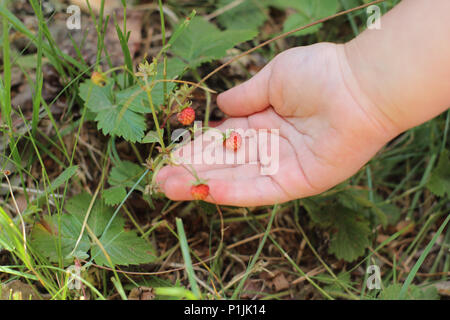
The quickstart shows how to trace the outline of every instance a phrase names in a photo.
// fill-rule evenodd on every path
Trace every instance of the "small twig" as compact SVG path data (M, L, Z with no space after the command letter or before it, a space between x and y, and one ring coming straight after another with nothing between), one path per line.
M87 148L93 152L97 154L101 157L103 157L103 153L99 150L88 143L80 138L79 139L80 144L84 145Z
M184 202L181 201L179 201L175 203L171 205L171 206L161 213L161 216L164 216L173 210L177 207L182 203Z
M216 292L203 281L196 276L195 277L195 273L194 276L197 282L203 287L208 290L211 294L216 295Z
M16 186L14 186L2 183L1 185L0 183L0 188L9 188L14 191L19 192L24 190L23 188ZM38 195L42 195L46 193L45 192L37 189L28 188L24 188L26 192ZM62 198L63 196L59 194L54 194L54 197L58 198Z
M446 276L450 276L450 272L446 272L428 273L423 273L417 272L416 275L422 277L429 277ZM391 262L386 258L381 255L369 246L369 250L381 260L392 268L394 267L393 263ZM398 265L397 264L396 269L397 270L406 273L410 272L409 267L405 266L403 268Z
M179 83L191 85L197 88L199 88L205 91L211 93L216 94L218 93L214 90L204 86L202 86L198 83L193 82L189 81L172 79L157 79L159 80L155 80L154 83L162 82L166 82Z
M310 271L306 273L306 276L302 276L298 278L292 282L292 285L295 285L300 283L308 279L306 278L308 277L312 277L322 273L326 271L326 269L322 267L317 267L317 268Z
M118 273L141 276L148 275L159 275L171 273L185 270L184 264L182 267L177 268L163 271L153 272L139 272L125 271L118 269L114 270ZM98 265L85 260L79 260L87 264L97 267L97 268L109 271L115 271L111 268L107 267ZM209 258L204 260L200 262L191 264L194 266L197 266L213 260L216 257L211 257Z
M233 244L227 246L226 249L231 249L247 243L258 239L264 236L264 233L260 233L260 234L255 235L237 242ZM283 231L284 232L297 233L294 230L286 228L275 228L271 230L270 233L274 233Z
M223 7L218 9L210 14L205 16L204 19L208 21L215 18L220 15L238 6L244 2L246 0L236 0Z
M143 11L141 10L151 10L155 11L159 10L159 8L158 4L152 3L148 3L150 4L143 4L132 6L132 9ZM163 10L164 14L165 14L172 19L175 24L178 23L179 19L175 13L168 7L164 5L162 6ZM168 35L166 32L166 36Z

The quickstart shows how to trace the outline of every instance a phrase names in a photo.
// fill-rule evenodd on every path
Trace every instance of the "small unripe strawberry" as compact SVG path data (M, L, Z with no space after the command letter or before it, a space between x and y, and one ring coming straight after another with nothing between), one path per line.
M189 107L182 110L182 111L177 114L177 118L180 123L184 125L190 125L195 119L195 110L191 107Z
M208 196L209 192L209 186L205 184L200 184L196 185L193 185L190 190L192 195L195 200L203 200Z
M234 131L232 131L229 136L225 139L224 144L226 148L233 151L237 151L241 146L242 142L242 138L240 134Z
M106 78L104 74L100 72L94 71L91 76L91 79L93 83L99 86L103 86L105 84L106 80Z

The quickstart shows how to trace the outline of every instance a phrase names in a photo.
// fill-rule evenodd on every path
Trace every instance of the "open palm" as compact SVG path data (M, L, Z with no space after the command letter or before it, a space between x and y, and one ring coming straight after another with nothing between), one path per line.
M210 194L206 200L220 204L243 206L270 205L320 193L343 181L355 173L394 135L395 129L360 91L347 64L343 47L326 43L311 46L291 49L277 56L252 79L218 96L218 106L231 117L217 128L223 132L227 129L279 129L278 170L272 175L261 174L261 159L247 156L244 164L202 164L192 166L199 177L206 180L210 188ZM172 200L192 200L190 190L194 176L183 166L167 166L159 172L157 179L163 192ZM239 152L247 152L244 147Z

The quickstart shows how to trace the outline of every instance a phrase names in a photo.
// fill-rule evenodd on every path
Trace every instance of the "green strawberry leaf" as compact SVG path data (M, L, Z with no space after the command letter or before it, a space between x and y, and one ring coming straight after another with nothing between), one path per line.
M333 218L332 216L328 214L327 210L323 210L323 207L318 203L314 200L310 199L303 199L302 204L305 209L308 213L312 221L316 224L323 228L326 228L331 226L333 222Z
M330 241L329 252L338 258L343 259L349 262L353 261L363 254L366 248L370 245L369 238L370 232L369 223L365 217L357 211L346 207L340 204L330 204L326 202L321 203L312 199L303 199L302 203L314 223L325 229L329 229L332 233Z
M166 72L166 79L171 80L176 79L181 76L187 67L186 63L178 58L174 57L174 58L167 59ZM157 108L164 103L164 82L157 82L154 86L151 92L152 99L154 104L155 108ZM160 62L157 67L157 74L155 78L156 81L164 79L164 63ZM166 88L168 94L177 86L174 82L166 82Z
M44 223L37 224L32 230L31 243L33 248L53 262L58 262L61 255L65 265L72 263L74 257L89 258L88 250L96 263L100 265L110 265L102 250L110 257L113 264L125 265L147 263L155 260L154 250L151 245L141 238L133 231L124 231L125 220L121 217L116 216L105 234L106 227L113 216L113 209L105 204L103 200L98 199L94 202L87 220L87 225L95 236L88 237L89 232L85 230L77 246L76 246L85 218L93 198L89 194L84 193L74 197L67 201L65 208L67 212L59 217L55 215L46 219ZM60 228L57 227L60 220Z
M109 134L121 137L128 141L133 142L139 141L143 138L146 127L145 118L142 114L138 114L143 112L143 107L138 104L143 102L137 98L132 101L138 101L135 103L125 104L125 100L122 92L122 99L116 102L116 98L112 91L113 84L109 83L103 87L95 85L90 79L80 85L80 97L84 100L87 107L92 111L97 113L95 119L98 123L97 126L105 135ZM140 113L137 113L132 110L138 110Z
M86 107L91 111L97 113L114 107L113 99L114 101L113 88L114 84L112 81L108 82L105 86L99 86L95 84L90 80L86 80L80 85L79 90L79 94L85 103Z
M119 137L121 137L130 142L138 142L143 138L146 127L145 119L143 116L126 109L126 108L115 107L107 111L102 112L98 114L95 120L98 122L98 128L101 129L104 135L113 134Z
M180 35L182 35L184 31L190 23L193 18L196 14L196 12L194 9L189 16L185 18L182 22L178 24L176 28L174 30L170 39L167 44L170 46L177 40Z
M96 263L100 265L109 265L102 250L104 249L114 265L118 264L122 265L137 264L150 262L155 260L154 251L150 244L136 235L135 231L124 231L125 220L119 216L115 217L110 226L104 234L107 225L113 216L114 210L110 207L105 205L102 200L97 200L92 209L87 223L104 248L100 248L97 241L91 238L91 255ZM92 198L87 194L81 194L69 200L65 209L80 220L84 218Z
M152 130L148 132L141 142L142 143L144 144L149 143L159 143L160 141L159 136L157 132L153 130Z
M426 185L431 192L437 196L442 197L446 194L450 196L450 153L448 150L444 150L441 154L437 165L432 171L429 179Z
M147 93L138 85L136 85L117 92L116 95L117 104L123 106L129 110L138 113L147 113L151 112L151 108L149 103Z
M297 11L297 12L289 16L286 20L283 27L283 31L286 32L305 25L334 14L338 11L340 5L338 0L323 0L319 1L315 0L274 0L273 6L283 9L291 8ZM297 36L316 33L322 26L322 24L318 24L296 33Z
M342 191L337 194L338 200L344 206L348 208L352 209L356 211L362 211L366 212L371 211L375 214L378 220L382 225L386 227L388 223L388 218L381 205L376 202L372 202L369 198L369 192L366 190L351 189L347 189Z
M113 209L105 205L102 200L97 199L94 203L89 213L89 217L86 223L97 237L101 235L109 220L113 213ZM81 224L84 222L86 214L88 213L89 208L92 198L92 196L87 193L82 193L75 196L67 201L65 207L66 212L76 218Z
M103 199L104 199L106 204L112 206L120 204L125 197L126 197L127 193L125 188L120 186L115 186L117 187L112 187L108 189L103 190L102 195Z
M39 223L34 226L31 235L31 244L33 248L52 262L58 262L61 255L64 265L68 265L73 261L73 257L69 256L74 249L82 228L82 222L79 218L69 214L63 214L60 218L60 227L58 230L58 218L56 215L46 218L44 223ZM89 237L84 233L77 247L77 257L81 253L86 256L90 246ZM49 228L53 231L48 230Z
M184 30L181 36L176 39L171 47L171 51L177 56L188 64L190 68L195 68L204 63L226 56L226 51L232 48L237 44L251 39L256 36L257 32L250 30L231 30L221 31L213 24L200 17L193 17L189 24Z
M334 216L334 233L331 238L329 252L333 254L338 258L350 262L355 260L364 254L366 248L370 245L369 238L370 232L369 223L364 220L359 220L358 213L349 209L342 207L338 207L333 214Z
M120 186L129 188L133 187L136 182L141 176L144 173L145 169L141 166L132 162L124 160L126 161L121 161L115 164L115 165L111 170L108 179L108 183L112 186ZM145 186L145 181L143 180L138 187L140 186L143 189Z
M103 252L105 250L111 262L115 265L134 265L152 262L156 259L152 246L142 238L138 237L134 231L125 231L123 227L123 218L117 217L112 225L100 239L103 249L94 242L91 252L93 258L96 264L104 266L106 265L110 266L110 262Z
M244 1L231 9L226 11L217 18L220 25L221 25L227 29L246 30L251 30L257 32L259 28L264 24L268 17L267 13L264 12L269 2L266 0L244 0ZM219 0L217 7L222 8L234 2L234 0Z

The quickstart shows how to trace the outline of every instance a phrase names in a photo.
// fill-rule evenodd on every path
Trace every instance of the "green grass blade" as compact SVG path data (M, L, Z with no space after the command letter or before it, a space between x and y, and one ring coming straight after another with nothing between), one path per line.
M118 23L115 14L114 17L114 23L119 40L122 50L124 56L125 64L127 68L130 72L133 72L133 64L131 54L128 47L127 36L127 35L122 32ZM133 85L134 80L132 74L128 74L128 84L129 86Z
M239 283L236 289L235 289L231 298L233 300L237 298L251 272L253 269L261 253L268 236L272 226L274 219L275 218L278 206L276 204L273 208L268 225L267 226L263 237L254 256L253 257L250 262L243 277Z
M450 214L449 214L436 233L433 237L429 244L428 244L416 263L410 272L402 287L398 298L403 300L405 296L407 291L413 280L420 267L430 252L433 246L436 242L438 238L441 234L450 220Z
M179 239L186 270L191 287L191 289L197 298L201 298L201 294L198 285L196 281L194 272L191 259L189 252L189 247L185 233L182 221L180 218L176 218L176 222Z

